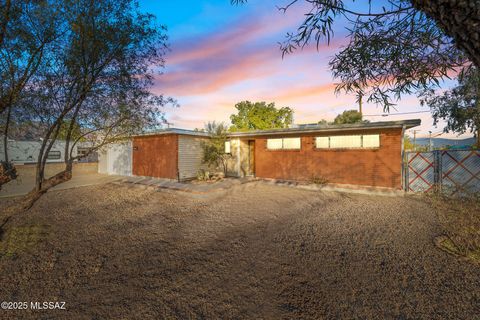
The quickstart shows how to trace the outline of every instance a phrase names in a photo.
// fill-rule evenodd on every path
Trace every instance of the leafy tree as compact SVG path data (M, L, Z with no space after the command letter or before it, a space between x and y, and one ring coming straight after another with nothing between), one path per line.
M293 112L291 108L287 107L283 107L279 109L275 108L275 104L273 103L266 104L265 102L257 102L253 103L249 101L243 101L236 104L237 114L232 114L230 117L232 125L230 130L235 131L240 131L259 130L279 128L285 128L292 124L293 118Z
M141 12L135 0L66 0L59 2L62 22L58 27L60 36L56 38L53 45L46 48L45 56L23 93L13 114L15 120L41 122L44 128L43 140L37 161L35 187L26 199L25 208L29 208L40 196L53 186L71 179L73 162L80 156L73 156L71 151L80 140L87 140L91 144L90 152L97 150L106 144L123 139L137 133L154 128L159 124L163 114L161 108L165 103L173 101L151 93L150 89L153 84L153 77L163 65L166 46L166 38L163 27L157 24L151 14ZM50 178L45 178L45 166L49 152L60 135L65 139L65 169Z
M58 36L58 6L53 2L46 0L35 1L31 0L4 1L0 6L0 53L0 114L12 107L20 94L27 84L29 80L36 71L45 54L46 47Z
M30 0L23 0L11 1L7 0L0 3L0 116L2 116L2 130L4 149L4 161L0 162L1 171L5 173L15 172L13 164L9 162L8 151L8 138L13 109L23 91L38 68L45 55L45 51L58 34L57 29L59 22L57 12L58 7L49 1L45 0L34 1ZM5 183L16 178L16 174L4 175L3 179L0 179L0 186Z
M327 125L330 123L326 120L324 119L320 119L322 120L318 121L318 124L321 125Z
M480 28L480 5L480 1L436 0L387 0L386 5L369 0L364 2L366 9L360 9L357 0L291 0L279 10L287 11L295 4L303 3L306 7L305 18L295 32L289 33L280 48L285 55L314 41L317 45L323 40L329 43L332 37L335 23L342 23L349 36L349 43L329 61L334 77L340 80L335 90L355 94L361 97L366 97L367 101L381 104L387 112L393 103L392 99L399 99L404 94L430 89L439 85L439 79L448 77L449 73L465 66L470 62L480 67ZM232 0L233 3L243 3L247 0Z
M347 110L340 114L334 119L333 124L349 124L365 122L362 119L362 114L356 110Z
M74 139L78 139L82 134L82 129L78 122L72 124L70 120L66 120L61 124L60 129L56 139L61 140Z
M203 151L203 157L202 162L209 165L209 166L222 167L225 176L227 173L227 161L230 157L230 155L225 153L225 143L228 139L228 130L227 126L223 123L217 123L214 121L212 122L208 122L205 126L205 131L210 135L210 139L205 141L201 144Z
M458 77L458 86L446 91L442 94L438 94L432 90L425 93L421 101L423 105L428 105L431 109L434 120L434 124L437 124L439 120L445 120L447 124L443 132L452 132L464 133L468 131L475 133L477 138L476 145L480 148L480 70L474 67L470 67L462 71Z
M449 36L454 39L456 46L465 53L476 67L480 67L480 30L478 27L480 23L480 1L454 0L444 0L440 1L434 0L411 0L411 2L416 9L421 11L434 20L441 29Z
M408 135L405 135L404 138L404 150L408 151L409 150L413 150L415 149L415 145L413 143L411 139Z

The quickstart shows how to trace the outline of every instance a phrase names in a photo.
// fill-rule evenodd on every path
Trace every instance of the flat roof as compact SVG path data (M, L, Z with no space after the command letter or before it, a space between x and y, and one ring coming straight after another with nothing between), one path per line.
M184 129L176 128L166 128L168 129L163 129L150 132L142 133L144 134L134 135L137 136L148 136L155 135L174 134L185 135L196 136L209 137L209 134L205 132L201 131Z
M378 129L399 128L405 127L407 129L420 125L422 121L419 119L411 119L407 120L393 121L371 122L348 124L341 124L335 125L331 124L325 125L301 125L297 127L279 129L259 130L243 132L234 132L228 133L228 137L246 137L270 135L278 135L306 133L327 132L343 131L366 130ZM203 131L192 130L176 128L168 128L137 135L138 136L144 136L157 135L172 134L196 136L209 137L209 134Z
M237 132L229 133L229 137L244 137L270 135L279 135L301 133L329 132L342 131L347 131L379 129L398 128L404 128L409 129L417 126L421 124L421 119L408 119L410 120L393 121L371 122L350 124L326 125L314 125L302 126L291 128L264 130L259 130L244 132Z

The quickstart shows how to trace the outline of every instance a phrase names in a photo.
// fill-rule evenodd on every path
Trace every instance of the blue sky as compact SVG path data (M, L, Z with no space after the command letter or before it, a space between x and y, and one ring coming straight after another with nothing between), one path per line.
M166 108L166 117L175 127L190 128L202 127L205 122L212 120L229 122L229 114L235 113L234 105L243 100L275 102L278 107L289 106L295 111L294 119L296 123L311 123L323 119L331 120L344 110L357 108L354 95L334 95L334 81L328 68L328 61L346 40L342 26L338 25L334 39L330 45L322 45L318 51L312 46L282 59L278 44L288 31L293 31L302 20L303 11L301 6L292 7L285 15L275 8L283 1L263 0L250 0L246 5L234 6L227 0L176 1L172 0L144 0L140 2L142 9L156 15L159 22L167 26L171 51L167 54L164 74L158 77L154 91L177 99L180 108ZM417 136L428 136L428 131L441 132L443 124L435 128L429 113L380 117L365 117L371 121L394 120L410 118L421 118L423 123ZM429 111L420 105L416 96L407 96L397 103L397 112ZM383 114L381 106L366 105L363 113L367 115ZM441 137L456 137L456 134L446 134Z

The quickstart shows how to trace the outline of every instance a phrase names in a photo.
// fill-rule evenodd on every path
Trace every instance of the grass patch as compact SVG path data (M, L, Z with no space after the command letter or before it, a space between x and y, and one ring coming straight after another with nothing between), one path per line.
M40 240L45 238L48 233L46 227L41 225L30 225L26 226L12 227L6 230L0 242L0 256L12 257L22 252L26 252L30 250L35 247Z
M437 211L439 219L443 229L443 235L437 239L436 244L442 249L453 254L467 259L475 263L480 264L480 195L476 194L472 194L464 197L451 197L446 195L434 194L430 198L432 204Z

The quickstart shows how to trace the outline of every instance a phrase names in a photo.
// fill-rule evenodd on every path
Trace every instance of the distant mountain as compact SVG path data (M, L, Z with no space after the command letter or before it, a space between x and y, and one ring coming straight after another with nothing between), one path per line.
M470 138L462 139L456 139L436 138L432 138L432 143L434 148L438 148L448 146L468 146L472 145L476 142L474 137ZM418 138L416 139L416 143L417 145L428 146L429 144L429 138ZM413 143L413 139L411 137L412 141Z

